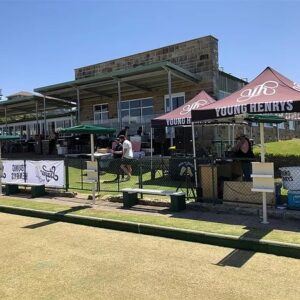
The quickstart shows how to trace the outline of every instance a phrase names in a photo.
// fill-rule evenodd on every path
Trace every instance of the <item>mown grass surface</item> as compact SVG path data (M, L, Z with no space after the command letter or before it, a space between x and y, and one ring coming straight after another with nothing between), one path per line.
M289 243L300 244L300 233L298 232L278 230L265 231L260 228L249 228L242 225L233 225L224 223L204 221L200 220L184 219L183 214L180 218L165 216L156 216L141 214L136 214L117 211L105 211L88 208L85 208L79 211L72 212L72 214L84 216L89 216L99 218L103 218L115 220L127 221L140 223L156 225L184 229L200 231L223 234L227 235L242 236L246 234L249 237L269 240ZM38 202L33 200L13 199L4 197L0 199L0 205L7 205L15 207L19 207L32 209L43 210L53 212L59 212L71 209L72 206L49 203L50 199L45 202Z
M300 156L300 139L294 139L290 140L274 142L270 142L265 144L266 148L266 152L267 154L276 155L293 155ZM260 147L255 145L254 149L254 153L256 154L260 154Z

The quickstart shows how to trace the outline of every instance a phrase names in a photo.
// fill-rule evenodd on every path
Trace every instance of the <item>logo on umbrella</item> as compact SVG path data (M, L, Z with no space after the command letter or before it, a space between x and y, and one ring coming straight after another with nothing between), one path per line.
M191 104L187 104L183 107L181 113L180 111L180 115L185 115L191 112L191 110L194 110L207 104L208 104L207 100L203 99L204 100L199 100Z
M267 81L263 83L263 84L255 86L253 89L249 88L250 89L246 89L241 93L239 98L237 98L237 102L244 102L249 100L252 98L262 95L270 96L275 94L276 93L276 89L278 86L278 82L274 81Z

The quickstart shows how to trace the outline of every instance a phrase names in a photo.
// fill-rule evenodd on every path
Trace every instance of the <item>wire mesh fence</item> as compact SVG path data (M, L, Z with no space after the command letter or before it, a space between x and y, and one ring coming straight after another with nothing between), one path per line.
M262 198L261 193L256 192L252 192L251 167L251 161L246 161L234 159L220 160L216 160L212 158L174 157L159 157L154 156L153 158L147 157L124 161L121 159L98 159L98 183L97 190L105 194L115 193L119 193L125 188L139 188L155 190L164 190L185 192L187 198L196 201L200 201L216 203L223 202L233 202L240 203L261 204ZM71 189L91 191L92 184L86 182L86 161L89 159L79 158L67 158L65 162L67 173L67 188ZM267 195L267 203L274 206L276 197L280 194L281 190L275 187L275 194L271 193ZM130 165L132 172L129 177L124 170L124 165ZM278 179L276 185L280 184L281 179Z

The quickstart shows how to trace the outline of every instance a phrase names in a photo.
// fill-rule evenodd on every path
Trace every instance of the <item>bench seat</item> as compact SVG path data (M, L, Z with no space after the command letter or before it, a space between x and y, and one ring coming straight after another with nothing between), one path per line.
M137 204L138 202L138 194L158 195L161 196L169 196L171 199L171 210L176 211L180 211L185 209L186 207L186 203L185 194L184 192L180 192L165 190L153 190L149 189L129 188L124 188L126 189L122 189L123 195L123 205L125 208L129 208Z
M10 183L5 183L5 195L10 195L19 193L19 186L26 186L31 187L31 194L32 198L43 196L46 194L45 188L45 184L31 183L22 183L8 182Z

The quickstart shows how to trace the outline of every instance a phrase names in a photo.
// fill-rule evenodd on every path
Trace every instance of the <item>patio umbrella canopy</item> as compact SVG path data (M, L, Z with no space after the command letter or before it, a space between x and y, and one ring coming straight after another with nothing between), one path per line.
M267 114L274 113L278 114L285 113L300 112L300 84L293 82L270 67L268 67L252 81L240 90L208 106L196 110L192 110L192 122L196 122L204 120L230 117L241 114Z
M73 127L65 128L60 130L61 133L88 134L105 134L114 133L116 130L113 128L108 128L95 125L78 125Z
M169 127L191 125L191 111L196 110L200 108L213 103L217 101L213 99L213 98L204 91L202 91L189 101L176 109L169 112L161 116L151 120L151 126L154 127L162 127L160 126Z
M20 136L12 135L0 135L0 142L3 141L9 141L16 140L20 139Z

